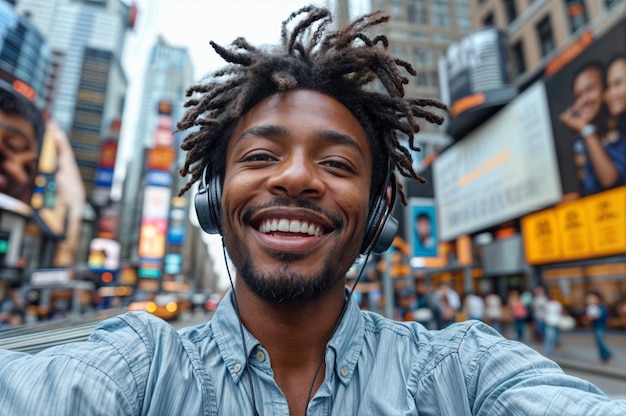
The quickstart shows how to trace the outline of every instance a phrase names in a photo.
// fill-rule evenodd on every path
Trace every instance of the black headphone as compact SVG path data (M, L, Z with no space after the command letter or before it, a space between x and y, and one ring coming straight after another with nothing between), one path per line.
M391 215L396 196L396 181L392 174L391 161L388 165L385 179L381 190L371 203L369 212L364 241L359 253L364 254L370 251L378 254L387 250L391 245L398 229L398 220ZM222 234L221 213L222 179L220 175L213 171L209 172L208 165L204 167L199 188L194 200L198 221L202 229L209 234ZM386 193L390 185L392 190L391 204L387 203Z

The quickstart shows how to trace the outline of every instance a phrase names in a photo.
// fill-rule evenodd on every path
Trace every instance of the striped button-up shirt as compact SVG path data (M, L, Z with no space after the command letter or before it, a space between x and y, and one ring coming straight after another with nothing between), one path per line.
M238 320L230 296L226 296L209 323L177 331L163 321L145 313L129 313L106 320L95 329L87 342L57 346L35 355L0 350L0 415L54 415L169 415L184 416L199 415L254 416L254 405L260 415L288 415L288 403L274 379L270 355L251 334L245 332L247 359L244 355ZM565 375L557 365L525 345L505 339L486 325L475 321L453 325L442 331L429 331L417 323L396 322L359 309L355 301L351 301L344 317L326 349L326 371L323 383L309 403L307 415L430 415L434 416L487 415L626 415L626 401L611 400L594 386L583 380ZM253 386L255 402L251 399L250 382Z

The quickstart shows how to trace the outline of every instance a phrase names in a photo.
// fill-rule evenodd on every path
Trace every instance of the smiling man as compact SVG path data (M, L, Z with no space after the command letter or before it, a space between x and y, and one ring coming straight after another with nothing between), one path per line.
M230 65L189 90L188 110L178 128L191 131L181 147L189 152L181 174L191 176L184 193L196 180L202 183L194 200L202 229L222 235L224 247L235 265L233 286L207 324L175 332L169 325L147 314L130 313L102 322L87 342L54 348L34 356L0 351L0 413L50 415L390 415L624 415L625 401L612 401L590 383L565 375L558 366L525 345L504 339L496 331L477 321L455 324L442 331L429 331L417 322L397 322L360 309L345 285L345 275L357 257L389 247L397 225L390 215L397 188L404 203L403 189L396 184L395 172L420 181L398 136L406 135L412 145L419 118L440 123L444 120L431 107L445 108L435 101L403 97L404 72L416 75L410 65L389 55L385 36L370 36L367 31L388 19L381 13L371 14L336 32L327 32L331 14L325 8L307 7L293 14L284 22L282 43L273 49L256 48L239 38L228 48L212 46ZM376 78L384 89L365 88Z

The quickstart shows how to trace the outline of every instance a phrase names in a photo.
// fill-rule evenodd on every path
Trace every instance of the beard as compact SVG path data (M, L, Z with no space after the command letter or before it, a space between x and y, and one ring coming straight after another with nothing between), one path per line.
M323 266L318 272L312 275L303 275L289 270L290 261L294 260L293 256L280 254L276 256L284 262L272 276L265 275L255 267L250 256L246 255L241 264L237 269L244 282L257 296L266 301L272 303L292 305L308 303L325 295L340 277L335 277L336 269L330 257L326 259Z

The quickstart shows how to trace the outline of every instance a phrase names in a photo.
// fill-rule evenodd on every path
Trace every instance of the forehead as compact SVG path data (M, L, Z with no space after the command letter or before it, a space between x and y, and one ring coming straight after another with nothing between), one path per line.
M370 153L370 147L366 132L353 114L342 103L327 95L311 90L295 90L284 93L276 93L264 99L253 107L239 120L234 129L229 147L233 146L233 138L237 138L244 132L252 127L264 125L284 127L295 136L299 134L312 134L323 130L336 132L351 137L363 151Z
M625 72L626 72L626 59L620 59L618 60L617 60L609 67L608 72L610 74L621 74Z
M600 85L601 83L602 76L601 72L599 68L591 67L593 68L588 68L583 71L576 77L575 82L576 85L588 84L590 83Z

